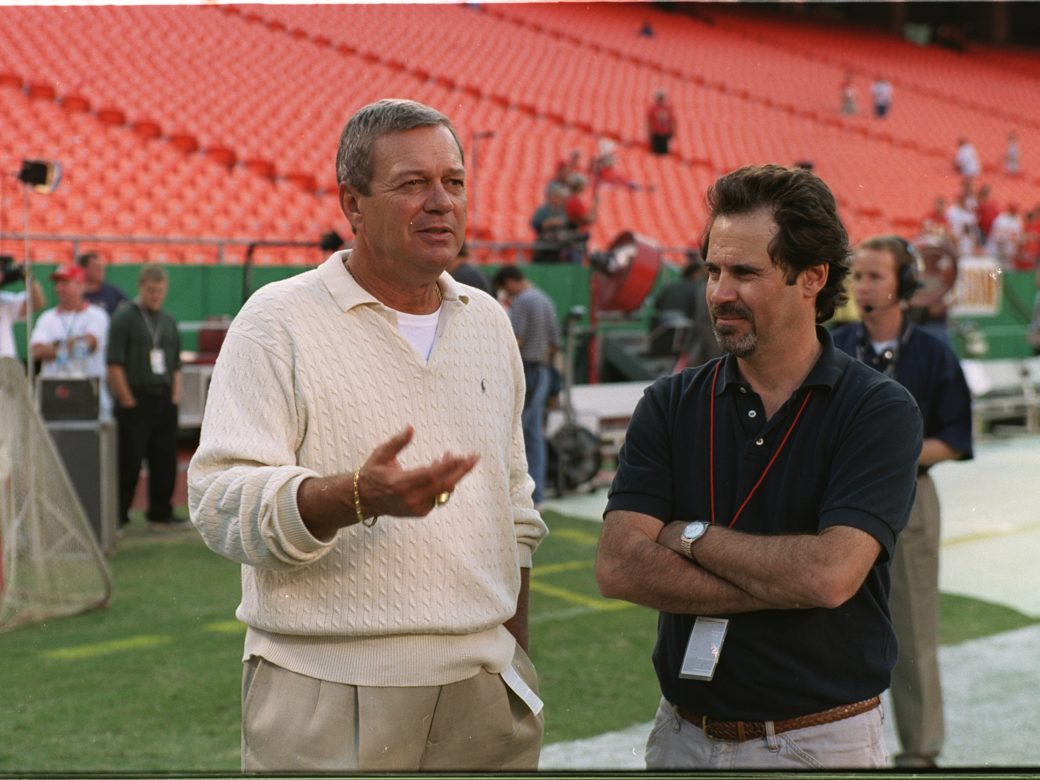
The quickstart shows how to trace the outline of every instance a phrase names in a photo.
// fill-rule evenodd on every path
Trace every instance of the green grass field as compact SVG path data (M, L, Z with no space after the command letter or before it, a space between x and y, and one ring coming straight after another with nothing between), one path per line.
M0 687L6 699L0 718L0 773L39 772L237 772L239 765L239 710L240 656L244 628L233 619L239 592L239 567L208 551L194 532L168 536L153 535L136 524L110 562L116 587L108 609L0 633ZM546 705L546 743L569 741L651 720L659 696L650 662L657 615L648 610L599 598L594 581L593 564L598 526L549 512L545 517L553 533L538 552L532 581L531 642ZM1010 609L963 597L943 596L941 616L942 642L951 644L1036 622Z

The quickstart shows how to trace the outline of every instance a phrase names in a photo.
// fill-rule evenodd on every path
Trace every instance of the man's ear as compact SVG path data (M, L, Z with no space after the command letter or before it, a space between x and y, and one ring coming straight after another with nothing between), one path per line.
M362 219L362 215L360 207L360 194L346 182L339 183L339 201L341 209L351 225L356 234Z
M820 263L803 269L801 276L801 283L805 292L808 297L815 297L825 286L829 277L829 265L826 263Z

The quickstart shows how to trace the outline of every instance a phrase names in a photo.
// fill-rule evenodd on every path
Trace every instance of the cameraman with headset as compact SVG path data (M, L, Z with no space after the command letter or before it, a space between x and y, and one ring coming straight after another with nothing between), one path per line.
M898 381L911 392L922 413L924 440L918 466L917 492L908 525L899 538L891 565L890 608L900 654L892 675L891 696L902 751L895 759L897 766L916 767L934 766L943 743L943 715L938 660L938 556L940 536L940 508L935 486L927 471L935 464L947 460L965 460L973 458L970 394L957 357L948 343L910 322L909 301L919 286L917 275L918 255L910 243L895 235L871 237L857 247L852 260L852 294L863 320L837 328L832 335L835 346Z
M41 287L35 279L26 278L24 267L14 264L12 256L0 256L0 358L5 357L17 358L17 351L13 333L13 323L25 319L29 306L29 290L32 290L32 310L39 313L45 303ZM25 282L25 290L18 292L10 292L3 288L21 281Z

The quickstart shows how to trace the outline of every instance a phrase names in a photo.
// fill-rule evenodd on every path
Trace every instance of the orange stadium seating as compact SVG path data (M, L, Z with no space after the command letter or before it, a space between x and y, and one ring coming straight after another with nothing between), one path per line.
M1000 199L1040 205L1040 69L1034 52L977 46L964 56L857 27L797 20L756 8L706 6L691 17L641 4L319 5L0 7L0 166L12 172L23 157L60 160L65 177L49 200L31 199L30 230L38 234L179 239L174 244L124 243L109 252L116 263L160 256L175 262L240 261L246 240L312 241L327 230L350 233L337 205L333 160L344 118L362 104L384 96L413 97L451 115L470 159L471 236L505 243L530 240L529 218L558 159L574 148L589 158L603 137L616 142L620 170L644 188L611 187L601 192L600 218L590 243L597 249L628 228L673 248L695 244L704 221L703 191L719 173L747 163L810 161L835 192L853 239L877 231L910 230L937 195L954 196L959 186L950 164L958 136L971 137L983 156L986 180ZM673 155L656 158L646 150L644 114L650 95L664 87L680 113ZM896 91L892 114L884 121L873 120L865 106L869 81L879 73L892 80ZM0 194L0 231L21 231L24 214L16 186L8 178ZM1019 133L1026 175L1008 178L999 165L1008 131ZM855 74L862 110L850 118L838 113L838 86L846 72ZM262 262L314 262L314 253L290 249L262 253ZM38 242L35 252L61 260L68 244ZM240 240L221 256L198 238ZM645 18L655 26L653 38L636 35Z

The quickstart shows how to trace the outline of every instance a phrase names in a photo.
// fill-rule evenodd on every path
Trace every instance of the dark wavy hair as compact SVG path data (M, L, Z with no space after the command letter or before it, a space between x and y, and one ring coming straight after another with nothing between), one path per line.
M848 234L837 213L837 204L832 192L820 178L807 169L770 164L746 166L720 177L707 192L708 220L701 243L703 255L708 256L711 229L717 217L745 214L767 208L779 228L767 249L773 264L787 271L787 284L793 284L801 270L823 263L828 265L828 280L816 297L816 321L821 322L831 319L836 308L847 300L844 282L849 272L850 247Z

